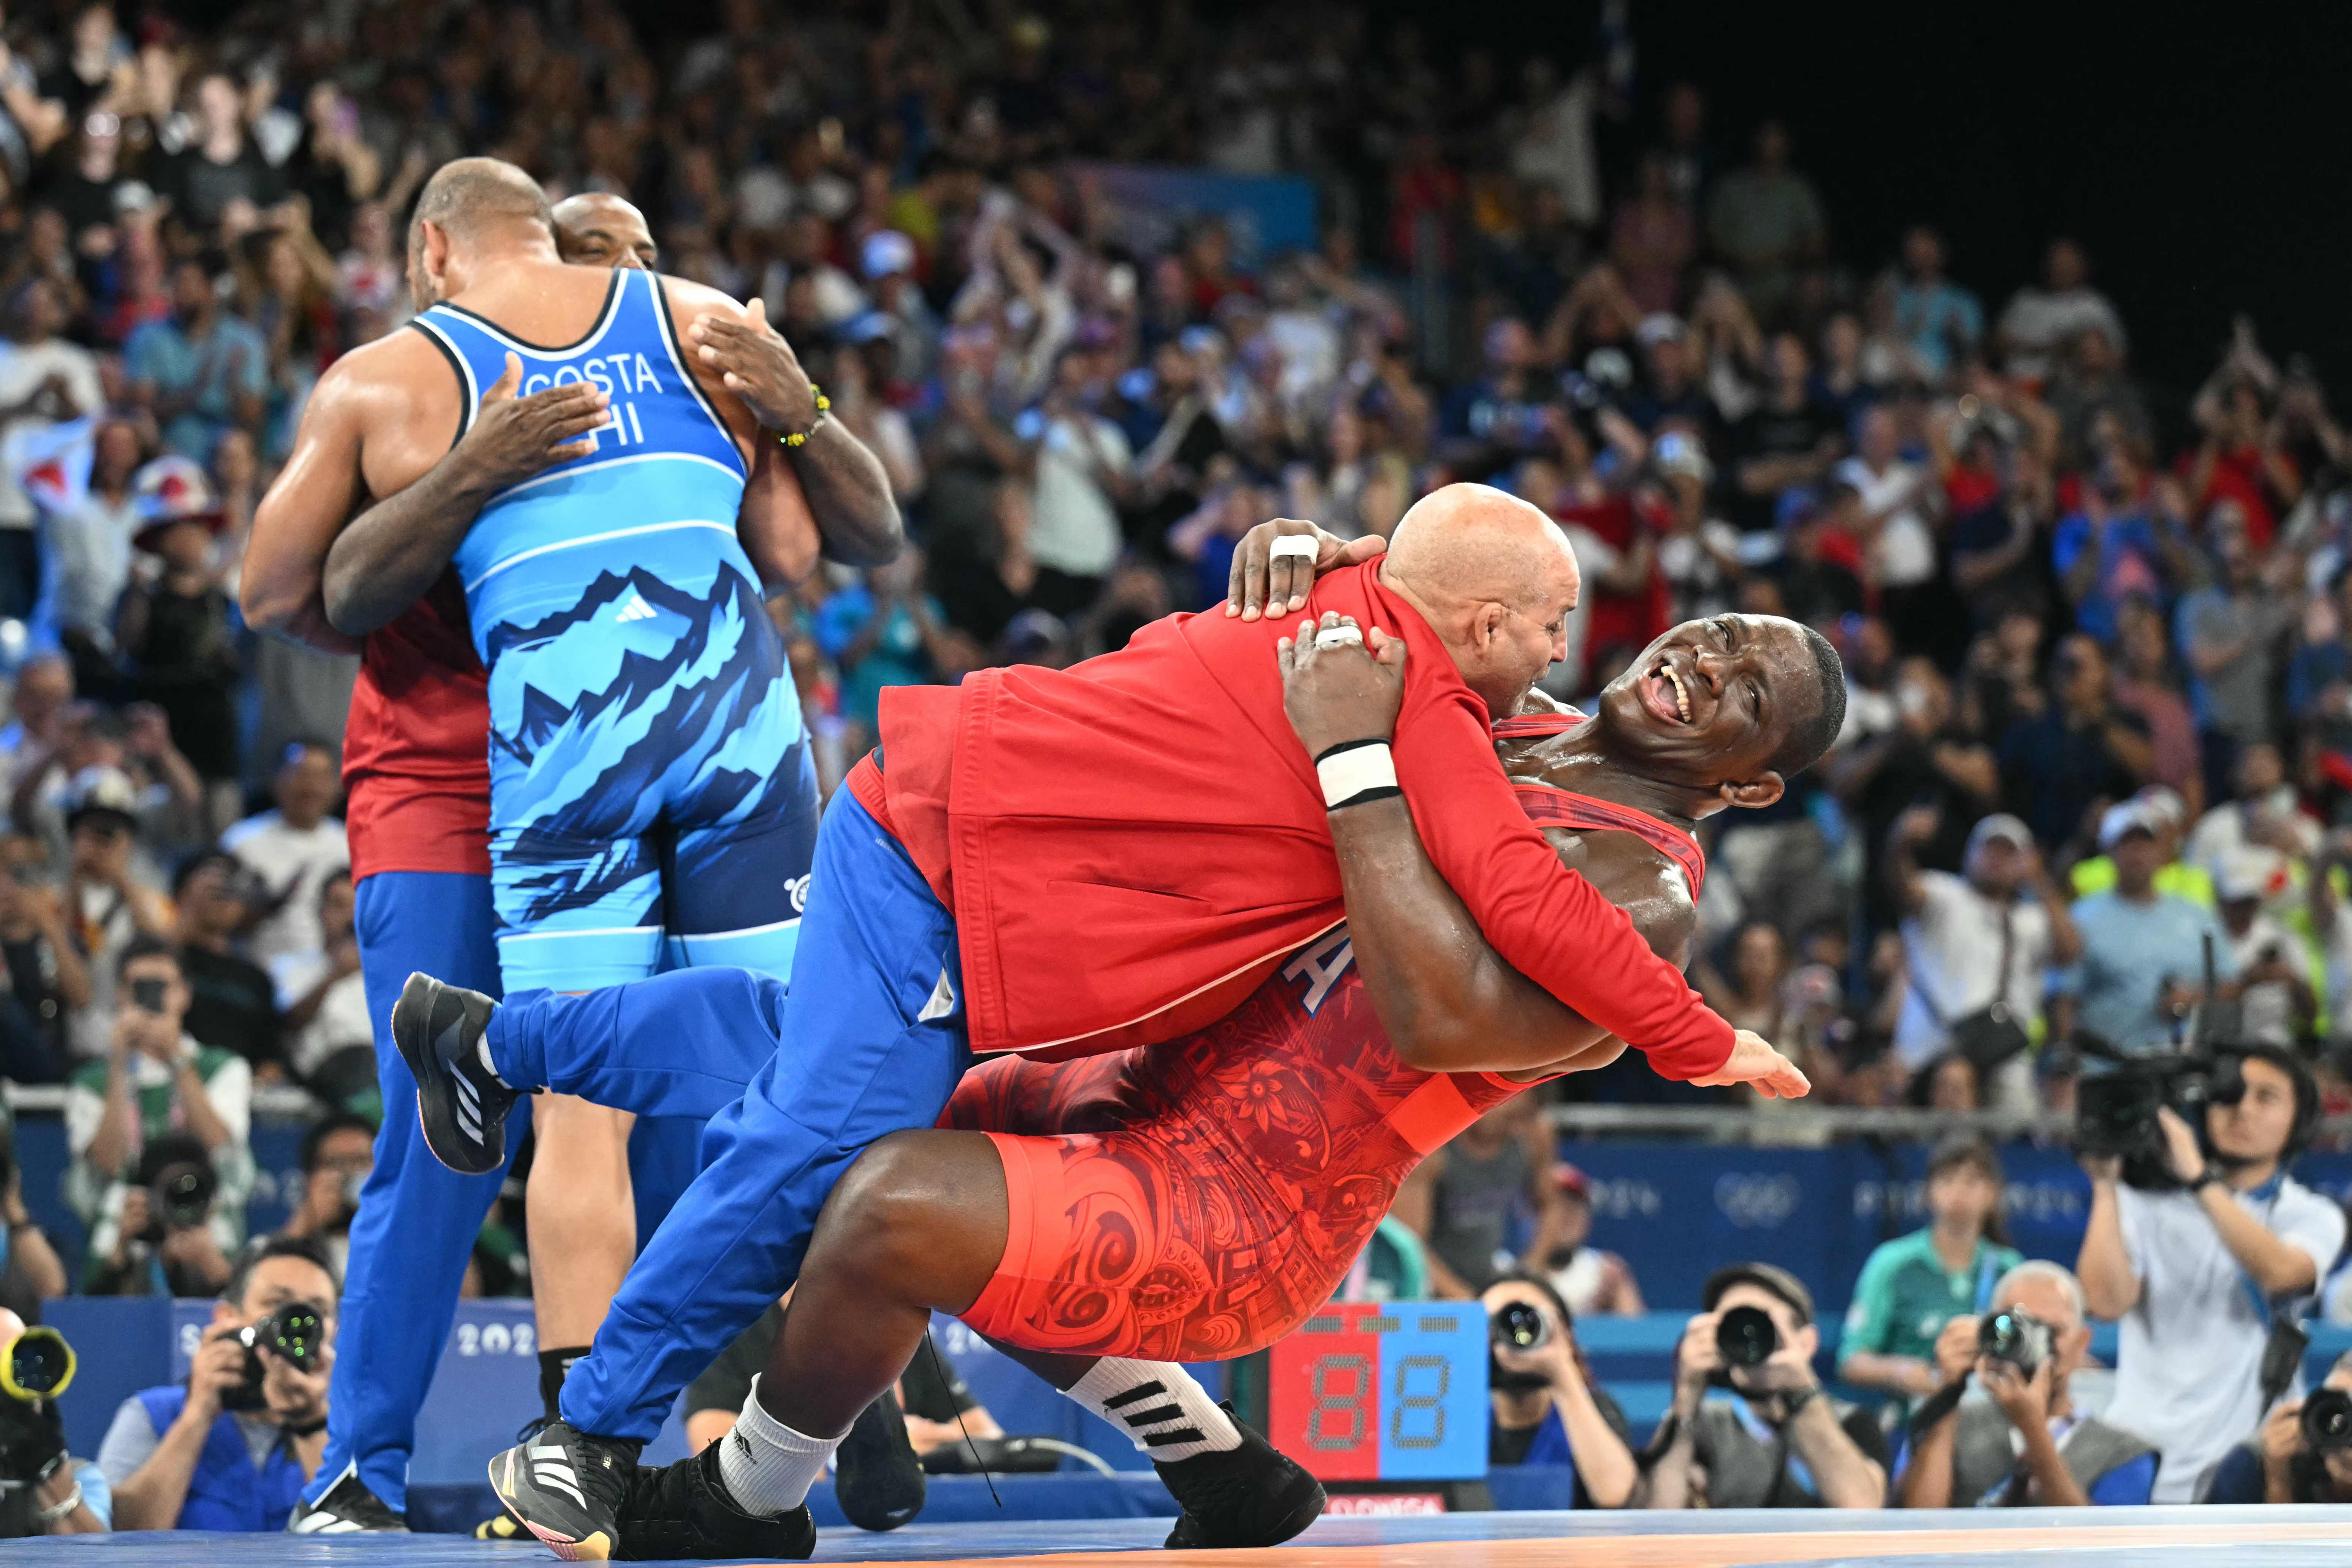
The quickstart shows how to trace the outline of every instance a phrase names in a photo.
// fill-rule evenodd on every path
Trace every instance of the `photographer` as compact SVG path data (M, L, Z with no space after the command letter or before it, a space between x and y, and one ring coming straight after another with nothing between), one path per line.
M94 1296L146 1296L201 1298L217 1293L233 1269L215 1226L219 1182L201 1143L183 1133L160 1136L145 1146L130 1181L117 1185L93 1230L86 1275L86 1293Z
M350 1228L357 1214L360 1192L373 1167L374 1125L361 1116L338 1112L321 1118L305 1135L300 1160L304 1181L300 1203L278 1234L289 1237L310 1237L320 1242L339 1276L342 1272L350 1249Z
M2337 1504L2352 1502L2352 1352L2347 1352L2332 1366L2321 1388L2305 1400L2283 1400L2265 1420L2257 1437L2233 1447L2219 1465L2200 1501L2214 1504Z
M2116 1392L2105 1415L2160 1447L2164 1456L2152 1499L2158 1503L2190 1502L2205 1476L2232 1446L2253 1433L2263 1415L2263 1367L2277 1304L2309 1295L2346 1240L2346 1217L2338 1205L2286 1177L2284 1168L2317 1117L2317 1088L2292 1055L2274 1047L2252 1047L2242 1055L2237 1081L2214 1090L2204 1117L2203 1138L2169 1107L2158 1109L2164 1173L2179 1189L2149 1192L2121 1184L2122 1160L2110 1154L2084 1157L2093 1185L2092 1207L2077 1268L2090 1311L2122 1324Z
M1661 1509L1797 1508L1877 1509L1885 1505L1887 1446L1872 1415L1825 1394L1811 1365L1819 1342L1811 1295L1795 1277L1769 1264L1749 1263L1721 1269L1706 1282L1702 1297L1706 1310L1691 1321L1679 1347L1673 1405L1644 1460L1643 1487L1637 1489L1636 1505ZM1701 1400L1709 1384L1730 1389L1729 1398Z
M233 1249L242 1237L238 1223L254 1177L248 1142L251 1072L246 1061L232 1053L199 1047L183 1026L193 998L173 944L157 937L132 938L120 958L108 1057L79 1069L68 1090L65 1118L72 1161L66 1194L79 1214L102 1226L119 1215L125 1198L120 1177L139 1161L142 1148L169 1134L181 1133L200 1144L220 1186L214 1227L222 1248Z
M280 1531L323 1456L337 1286L321 1248L310 1240L278 1237L258 1243L241 1258L194 1355L186 1384L147 1389L124 1401L106 1436L97 1460L112 1486L116 1525L124 1530L181 1529L227 1531Z
M1571 1465L1574 1469L1574 1507L1628 1507L1640 1478L1622 1412L1612 1398L1595 1385L1572 1332L1572 1314L1550 1285L1533 1274L1513 1273L1496 1280L1480 1299L1492 1325L1489 1465Z
M111 1527L111 1495L105 1475L91 1461L73 1459L67 1448L54 1397L18 1398L0 1396L0 1538L21 1539L37 1535L104 1533ZM0 1353L10 1360L12 1375L25 1374L18 1341L26 1335L26 1321L12 1310L0 1307ZM62 1391L64 1379L32 1384L51 1392ZM62 1343L52 1335L51 1347ZM69 1353L66 1379L70 1378Z
M1938 1334L1954 1315L1989 1310L1998 1280L2023 1258L2008 1242L2002 1220L2003 1174L1996 1152L1983 1138L1964 1134L1948 1138L1930 1153L1924 1183L1929 1226L1874 1248L1861 1272L1841 1340L1839 1374L1848 1384L1897 1394L1907 1412L1911 1401L1932 1394L1942 1383L1935 1358Z
M2010 1269L1998 1282L1988 1315L1955 1317L1945 1325L1934 1347L1940 1394L1925 1408L1897 1469L1897 1500L1906 1508L2139 1505L2147 1503L2160 1460L2152 1447L2131 1433L2074 1409L2069 1381L2087 1355L2090 1338L2080 1284L2058 1264L2032 1260ZM1963 1400L1959 1394L1972 1380L1987 1397Z

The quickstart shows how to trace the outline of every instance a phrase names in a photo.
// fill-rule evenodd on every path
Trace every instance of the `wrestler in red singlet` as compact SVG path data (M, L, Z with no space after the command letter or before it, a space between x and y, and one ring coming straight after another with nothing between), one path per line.
M487 678L473 647L461 591L453 574L445 574L429 594L367 638L345 731L343 776L348 796L346 821L354 879L386 871L454 872L488 877Z
M1005 1258L964 1321L982 1332L1031 1351L1166 1361L1228 1359L1270 1344L1329 1300L1412 1168L1486 1111L1528 1086L1493 1074L1420 1072L1398 1060L1362 988L1344 926L1298 952L1236 1011L1212 1027L1170 1044L1056 1064L1005 1056L984 1062L964 1078L940 1125L990 1134L1003 1165L1010 1214ZM1515 784L1521 805L1539 826L1635 832L1682 867L1696 900L1706 868L1691 837L1636 810L1530 783ZM1497 738L1539 737L1570 728L1581 716L1546 714L1496 725Z

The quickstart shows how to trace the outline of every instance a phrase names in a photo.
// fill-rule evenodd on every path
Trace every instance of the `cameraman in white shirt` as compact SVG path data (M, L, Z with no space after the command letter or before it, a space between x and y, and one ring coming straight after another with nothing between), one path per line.
M2161 1504L2194 1501L2207 1475L2232 1447L2254 1434L2263 1415L2263 1365L2274 1312L2313 1291L2346 1240L2346 1215L2335 1203L2288 1178L2284 1171L2317 1121L2317 1087L2295 1059L2284 1049L2258 1045L2225 1059L2240 1063L2243 1093L2207 1106L2202 1139L2170 1108L2158 1110L2166 1168L2180 1190L2144 1191L2121 1185L2118 1159L2087 1155L2083 1163L2093 1182L2093 1206L2076 1268L2091 1312L2121 1322L2116 1392L2104 1416L2159 1447L2165 1457L2150 1501Z

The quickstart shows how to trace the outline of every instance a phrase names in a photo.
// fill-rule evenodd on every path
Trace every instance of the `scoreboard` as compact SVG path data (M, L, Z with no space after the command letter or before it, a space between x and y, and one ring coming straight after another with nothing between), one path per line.
M1271 1348L1268 1389L1270 1440L1323 1481L1450 1480L1480 1478L1487 1472L1488 1414L1488 1317L1475 1302L1333 1303Z

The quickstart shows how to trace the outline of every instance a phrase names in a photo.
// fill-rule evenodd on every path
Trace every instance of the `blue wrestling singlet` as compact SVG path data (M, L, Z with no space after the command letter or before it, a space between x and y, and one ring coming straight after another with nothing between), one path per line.
M788 976L819 818L814 768L785 653L735 527L748 471L736 443L687 368L657 275L615 269L604 308L585 337L562 349L528 344L458 304L437 304L412 323L444 350L460 381L464 430L511 352L525 367L520 396L566 382L591 381L609 393L612 423L590 435L593 450L501 492L483 509L454 557L489 689L490 850L505 991L583 990L651 975L660 962L666 922L686 964L731 964Z

